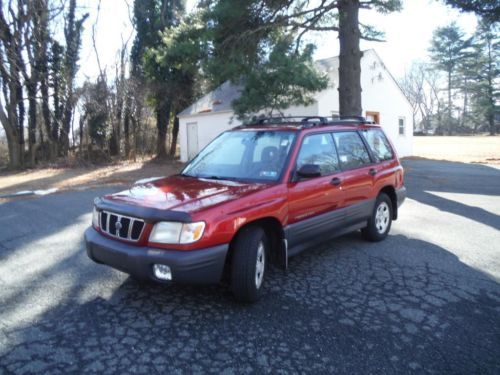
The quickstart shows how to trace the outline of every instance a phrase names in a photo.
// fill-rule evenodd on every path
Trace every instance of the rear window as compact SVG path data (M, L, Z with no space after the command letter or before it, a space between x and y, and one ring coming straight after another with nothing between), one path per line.
M378 129L370 129L362 133L367 142L374 157L376 162L394 159L394 155L391 146L382 130Z
M367 150L358 132L353 131L349 132L337 132L333 133L334 138L337 148L341 165L343 169L355 169L371 163L371 161Z

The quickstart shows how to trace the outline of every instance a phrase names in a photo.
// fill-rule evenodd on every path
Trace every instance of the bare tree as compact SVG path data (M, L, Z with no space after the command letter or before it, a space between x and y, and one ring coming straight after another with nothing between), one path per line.
M88 14L85 14L77 20L76 15L76 0L69 0L69 4L64 31L65 36L66 46L63 63L63 67L65 75L65 90L63 120L60 137L60 141L63 153L67 155L69 148L69 133L72 120L73 112L76 102L74 95L74 82L78 68L79 51L81 44L81 37L84 21L88 18Z
M439 88L440 77L438 72L426 63L414 63L406 74L399 82L402 89L411 104L412 109L414 129L418 130L419 126L424 131L431 129L433 119L437 119L437 128L441 127L442 115L442 106L441 92Z
M22 51L24 44L24 31L27 23L27 19L24 6L19 1L16 8L10 1L5 9L3 1L0 0L0 71L2 95L2 102L3 106L0 107L0 121L5 130L8 143L9 153L9 163L12 168L17 168L24 165L24 154L25 150L24 131L24 126L25 108L23 94L23 73L22 69L25 69ZM8 16L5 15L4 9L8 10Z

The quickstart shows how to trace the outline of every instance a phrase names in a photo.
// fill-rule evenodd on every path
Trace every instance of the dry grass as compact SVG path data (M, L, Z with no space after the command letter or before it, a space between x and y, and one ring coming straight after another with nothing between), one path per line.
M500 136L414 136L413 153L415 157L462 162L473 163L500 164Z
M6 172L0 173L0 195L6 195L21 191L30 190L44 190L54 188L61 190L66 190L80 188L114 184L130 184L140 179L144 178L170 175L179 172L183 165L182 163L165 161L164 162L146 161L144 162L123 162L111 165L88 168L46 168L17 172Z

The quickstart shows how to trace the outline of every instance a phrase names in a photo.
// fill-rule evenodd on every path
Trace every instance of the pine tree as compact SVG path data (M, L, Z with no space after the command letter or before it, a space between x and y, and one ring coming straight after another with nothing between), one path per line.
M361 115L360 60L362 56L359 46L360 39L381 41L383 34L372 27L360 24L358 17L359 9L370 9L385 13L400 10L401 0L327 0L315 3L305 0L207 0L202 5L208 8L207 21L210 31L209 39L213 45L212 58L208 71L216 76L235 81L251 76L255 72L252 82L260 76L260 84L265 87L268 76L261 74L263 68L270 69L279 68L283 76L287 76L286 87L270 86L269 90L279 89L274 93L269 91L269 97L277 97L287 92L286 88L300 88L298 96L293 94L282 97L281 105L296 103L302 98L309 99L307 95L320 89L324 83L315 71L309 68L310 62L307 55L311 50L310 46L303 46L301 42L305 34L310 31L338 31L340 44L339 91L339 107L341 115ZM298 64L302 64L302 68L296 67L303 72L309 71L309 84L304 86L304 75L294 83L291 72L286 72L285 68L291 68ZM281 59L274 59L280 66L272 67L270 57L274 50L282 50L285 42L289 43L285 49L287 54ZM256 90L246 89L243 94L247 96L245 103L258 102L259 98L252 99L249 95ZM283 64L285 56L290 63ZM243 107L238 105L238 111L242 111ZM294 42L295 49L291 48Z
M203 25L198 13L186 18L174 27L166 28L160 35L162 40L154 47L146 50L143 58L145 76L155 81L159 71L165 85L164 98L170 103L172 116L174 118L169 155L175 156L179 126L177 114L189 105L200 96L202 80L200 73L200 63L206 50L205 44L202 37L203 31Z
M134 0L134 23L136 34L131 54L132 68L132 73L135 78L147 83L149 87L150 97L155 109L157 128L157 157L163 157L167 156L166 143L166 137L172 109L172 103L168 95L168 87L166 83L168 74L168 68L152 59L146 62L145 56L148 49L157 48L162 42L161 33L178 25L185 10L185 0ZM145 67L148 63L147 75Z
M500 56L500 37L498 23L493 23L483 18L479 23L474 36L474 40L473 63L471 67L471 74L473 78L472 92L472 96L474 111L479 121L487 123L489 132L492 136L496 133L495 120L495 114L498 110L497 100L500 98L500 90L498 82L500 75L500 68L499 64Z
M433 62L438 69L444 71L446 75L447 87L447 110L448 114L447 119L447 127L448 135L451 135L453 131L453 118L452 114L453 108L453 91L459 87L458 70L460 63L469 52L468 49L471 44L470 39L466 39L462 31L454 21L449 25L435 29L429 52Z
M483 19L490 23L494 23L500 21L500 2L497 0L444 0L445 3L453 7L461 10L465 12L472 12L479 16Z

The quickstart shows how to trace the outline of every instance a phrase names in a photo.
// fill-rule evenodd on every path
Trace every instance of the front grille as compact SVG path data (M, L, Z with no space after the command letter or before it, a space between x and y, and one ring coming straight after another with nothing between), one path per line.
M102 231L114 237L131 241L138 241L140 238L145 225L144 221L141 219L125 216L105 211L100 211L100 227Z

